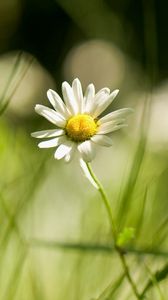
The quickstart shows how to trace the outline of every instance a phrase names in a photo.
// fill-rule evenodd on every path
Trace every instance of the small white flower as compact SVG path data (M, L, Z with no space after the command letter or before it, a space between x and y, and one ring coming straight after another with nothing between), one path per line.
M60 159L64 158L67 162L71 160L76 149L78 150L82 159L86 162L90 162L95 156L96 145L104 146L108 147L112 145L112 141L108 134L125 126L125 117L134 110L129 108L125 108L114 111L102 117L99 117L102 113L112 102L120 90L114 90L111 94L109 88L104 88L95 94L95 88L93 84L89 84L84 95L83 94L81 84L79 79L75 79L72 84L72 88L67 82L63 82L62 87L63 101L57 93L50 89L47 93L48 98L53 108L53 109L37 104L35 107L35 111L42 116L55 125L55 129L40 131L32 133L32 136L36 138L52 138L37 144L41 148L57 147L54 156L56 159Z

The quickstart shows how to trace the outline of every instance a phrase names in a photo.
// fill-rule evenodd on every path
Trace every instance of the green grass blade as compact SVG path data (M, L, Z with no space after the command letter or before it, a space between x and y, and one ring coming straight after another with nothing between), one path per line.
M49 241L37 239L33 239L28 241L29 246L32 247L47 248L45 249L56 251L60 249L61 250L73 251L90 252L101 252L106 254L111 253L113 253L115 250L113 245L103 244L80 243L61 242L57 241ZM167 259L168 255L168 252L160 251L154 249L150 249L140 248L142 249L130 247L126 247L125 249L126 253L131 255L133 254L137 256L154 256L161 257Z
M149 289L150 289L155 286L155 285L157 281L157 284L162 281L168 277L168 263L166 264L161 268L163 269L161 269L154 274L152 274L152 278L150 279L149 280L145 286L141 294L141 296L145 296Z
M125 277L125 274L121 274L121 275L116 281L111 283L101 294L98 298L94 299L91 300L110 300L114 299L112 298L117 290L119 289Z
M6 290L3 297L4 300L11 300L15 299L16 294L19 286L22 273L22 272L24 265L27 254L27 250L25 249L21 249L21 253L18 256L15 262L15 266L10 276Z
M10 75L8 79L3 92L0 98L0 103L2 107L0 109L0 115L4 109L2 108L6 105L6 101L3 105L3 102L6 96L9 89L11 83L20 65L23 54L24 53L20 51L17 55Z
M21 74L20 78L16 84L13 90L9 96L7 98L5 102L0 109L0 115L2 115L4 113L8 106L12 98L19 86L22 81L27 73L34 60L34 58L32 57L30 57L28 63L25 67ZM3 94L2 99L4 99L9 88L11 82L20 64L22 58L21 53L18 57L18 58L14 66L13 70L9 79L6 87Z

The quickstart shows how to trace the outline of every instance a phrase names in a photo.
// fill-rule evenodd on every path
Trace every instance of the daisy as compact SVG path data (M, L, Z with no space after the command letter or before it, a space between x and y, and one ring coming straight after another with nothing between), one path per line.
M77 78L72 82L72 87L66 82L62 82L62 87L63 101L55 91L49 89L47 93L48 98L53 108L52 109L42 105L38 104L35 107L35 111L49 121L54 124L55 128L47 130L35 132L30 135L36 138L46 138L49 140L43 141L38 144L39 148L46 148L55 147L56 149L54 156L57 160L64 158L67 162L71 160L76 150L78 150L80 156L85 162L89 162L94 158L96 151L96 146L103 146L108 147L112 145L112 141L108 134L128 125L125 124L125 117L134 110L129 108L125 108L114 111L103 116L101 116L102 112L109 106L117 95L120 90L114 90L111 94L109 88L103 88L95 94L95 88L93 84L89 84L83 96L82 87L80 82Z

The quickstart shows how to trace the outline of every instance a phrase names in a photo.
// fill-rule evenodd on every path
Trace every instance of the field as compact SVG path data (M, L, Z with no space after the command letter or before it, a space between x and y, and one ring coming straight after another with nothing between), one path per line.
M166 68L168 64L165 53L162 49L161 25L157 18L157 9L152 1L142 7L141 14L130 0L122 4L113 4L107 1L79 1L77 10L77 1L58 1L39 3L25 2L26 11L19 1L15 1L7 8L11 13L14 8L13 19L8 20L5 3L0 6L0 10L4 16L0 30L6 37L7 43L2 39L0 62L0 231L0 299L5 300L138 300L168 300L168 189L167 185L168 179L168 86ZM77 76L80 80L84 91L89 83L94 83L97 91L105 87L121 90L116 99L106 110L106 114L124 107L132 107L134 111L127 119L128 126L110 134L113 144L110 148L100 147L90 164L92 179L98 178L98 188L94 187L83 172L76 156L70 163L54 159L54 149L39 149L31 133L38 130L53 129L53 125L34 112L36 103L51 107L46 94L49 88L56 90L62 98L61 85L64 80L71 83ZM141 48L136 36L139 27L139 39L144 41ZM49 24L45 26L42 21L45 16ZM159 21L164 12L159 11ZM126 15L131 7L133 12ZM133 20L134 11L137 19Z

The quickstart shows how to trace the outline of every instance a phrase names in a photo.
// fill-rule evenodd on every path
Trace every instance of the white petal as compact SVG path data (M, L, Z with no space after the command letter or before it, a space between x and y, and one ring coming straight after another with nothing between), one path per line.
M39 131L31 133L31 136L37 138L47 138L59 136L64 135L65 133L63 129L53 129L49 130Z
M103 123L111 121L117 118L125 117L131 113L135 111L134 110L130 108L122 108L124 109L120 109L112 112L106 115L100 119L99 120L102 125Z
M97 184L94 180L90 174L90 173L84 160L82 159L80 159L80 165L84 173L84 174L86 177L90 182L96 189L100 189L99 188Z
M85 100L85 105L84 112L85 112L89 111L93 103L93 101L95 94L95 88L93 84L89 84L87 88L84 96Z
M96 100L98 96L99 97L100 94L105 93L103 94L109 95L110 93L110 89L106 87L103 88L96 93L95 98Z
M65 162L69 163L73 158L75 153L76 147L75 143L74 143L70 151L65 157Z
M101 135L94 135L91 139L94 143L99 144L99 145L108 147L112 146L112 142L111 138L107 137L109 136Z
M96 114L96 112L102 102L103 104L107 98L108 99L110 91L108 88L104 88L102 89L97 93L96 94L88 111L91 115L92 113L93 118Z
M71 87L67 82L63 82L62 85L62 91L65 102L67 107L71 114L77 114L79 110L78 109L78 104L74 95L73 91Z
M59 160L61 159L67 155L68 155L68 154L71 150L73 146L73 142L68 141L66 142L65 143L60 145L55 152L54 156L56 160L57 159Z
M54 90L50 89L47 91L47 95L50 102L56 111L57 111L61 114L66 118L70 116L70 114L68 112L66 107L61 98Z
M96 93L94 98L94 102L97 104L103 100L101 99L105 97L106 99L108 97L110 93L110 89L106 87L104 88L103 88Z
M58 137L53 139L45 141L39 143L38 146L40 148L47 148L56 147L65 140L65 137Z
M112 124L112 122L108 122L110 123L106 123L101 126L100 127L99 131L97 132L98 136L100 134L106 134L117 130L124 127L127 127L127 124L117 124L119 125L115 124Z
M82 142L82 143L78 145L78 149L81 154L84 161L88 162L92 161L95 156L96 152L95 151L95 147L94 143L89 140L88 141Z
M35 111L40 115L44 117L49 121L59 127L64 127L66 125L66 121L65 120L58 112L54 111L54 110L42 105L37 104L35 107Z
M77 78L73 81L72 86L73 92L76 99L76 103L78 104L78 112L81 113L83 112L84 104L84 100L83 96L82 87L80 82L78 78Z
M93 112L93 117L95 118L99 116L112 102L117 95L119 91L120 90L116 90L112 92L108 97L100 98L98 103L94 111Z
M92 102L88 111L88 113L90 113L94 118L94 113L97 109L99 105L99 103L101 103L105 101L105 99L107 99L109 95L110 91L108 88L104 88L102 89L97 93L96 94Z
M100 122L99 129L103 128L107 125L119 125L124 123L125 122L125 118L117 118L113 120L108 122L104 122L102 125Z

